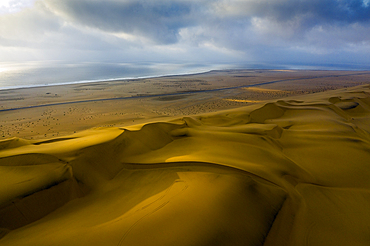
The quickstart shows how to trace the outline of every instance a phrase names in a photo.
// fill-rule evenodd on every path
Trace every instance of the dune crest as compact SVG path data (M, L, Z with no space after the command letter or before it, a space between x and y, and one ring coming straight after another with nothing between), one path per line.
M370 181L370 85L290 98L214 113L181 118L167 122L158 122L124 128L109 128L92 130L66 137L37 141L13 139L0 142L0 172L6 178L0 180L0 245L7 245L246 245L370 245L369 233Z

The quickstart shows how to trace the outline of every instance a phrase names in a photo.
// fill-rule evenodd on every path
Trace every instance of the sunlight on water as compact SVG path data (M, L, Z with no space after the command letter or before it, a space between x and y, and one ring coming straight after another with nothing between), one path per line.
M329 70L334 70L343 69L343 67L330 66L332 67L314 65L316 66L310 66L258 64L202 64L186 63L182 64L166 63L113 63L95 62L73 63L67 63L56 61L50 61L46 62L34 62L12 63L0 63L0 89L6 89L28 87L45 86L76 83L104 81L124 79L132 79L173 75L201 73L213 70L234 69L310 69L318 70L322 69ZM344 70L351 70L351 67L346 66Z
M192 64L175 64L153 63L100 63L94 62L74 64L70 63L52 62L45 63L41 62L29 62L20 64L0 63L0 89L4 89L41 86L63 84L111 80L140 78L182 74L197 73L205 72L215 69L228 69L233 67L230 65L214 65Z

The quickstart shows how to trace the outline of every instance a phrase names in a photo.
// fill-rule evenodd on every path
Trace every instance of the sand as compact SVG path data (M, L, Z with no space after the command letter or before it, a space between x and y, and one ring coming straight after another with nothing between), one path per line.
M254 89L246 87L201 93L205 100L201 100L199 94L181 94L132 99L145 101L171 103L173 108L192 103L199 97L199 105L209 105L211 99L205 98L217 95L232 109L212 112L198 108L200 114L179 116L169 113L159 119L157 114L150 115L137 108L136 112L144 115L138 125L126 120L116 121L117 127L97 127L67 135L43 138L35 134L26 138L14 137L0 140L0 245L235 245L369 245L370 201L370 85L366 83L366 74L314 79L311 71L310 80L316 80L301 92L294 83L303 83L304 79L267 84ZM81 103L38 107L0 112L2 116L12 117L16 114L34 117L32 111L55 110L48 115L50 121L61 121L62 115L57 118L58 107L92 107L101 100ZM296 71L265 71L264 76L274 73L292 76ZM37 99L25 97L23 107L35 105ZM247 106L231 105L229 100L246 100ZM102 102L114 105L129 101L128 98ZM157 99L183 95L187 98L162 100ZM346 71L324 71L345 76ZM229 70L228 76L244 76ZM78 84L64 87L66 92ZM310 71L302 71L301 76L308 76ZM239 81L227 87L241 86ZM343 82L344 77L352 77L350 81ZM73 126L63 126L70 132ZM56 88L51 87L37 90L51 90ZM162 104L151 106L155 110ZM202 76L212 81L208 74ZM211 77L221 79L221 74ZM337 87L342 89L328 90Z
M189 116L199 114L240 107L263 102L267 100L283 98L289 96L299 95L349 87L368 83L370 79L370 71L316 71L294 70L283 71L277 70L227 70L225 71L214 71L202 74L182 76L171 76L167 77L92 83L9 90L0 90L0 140L15 137L31 140L66 136L78 132L98 127L124 126L147 122L154 119L158 121L166 121L173 117Z

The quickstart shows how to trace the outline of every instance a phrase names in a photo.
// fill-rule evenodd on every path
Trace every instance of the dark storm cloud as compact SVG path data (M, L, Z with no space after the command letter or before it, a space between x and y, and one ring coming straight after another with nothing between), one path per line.
M248 1L214 1L218 3L212 16L215 24L209 23L203 23L202 25L209 25L206 29L209 35L211 31L217 29L218 35L212 38L226 47L233 49L255 52L256 48L264 50L260 47L264 46L268 49L293 49L297 48L316 53L321 53L333 52L343 48L350 48L359 43L369 46L370 36L370 6L363 1L357 0L252 0Z
M361 0L255 0L244 1L202 0L197 1L185 0L163 0L155 1L133 0L109 0L105 1L89 0L45 0L53 9L72 22L86 27L98 29L105 32L121 32L146 38L147 40L157 44L173 44L179 42L181 29L193 27L202 27L206 32L194 38L193 43L205 38L215 42L219 41L225 42L225 38L229 38L230 44L236 44L234 48L239 49L245 41L245 36L259 35L257 28L263 29L263 34L272 34L267 37L262 35L257 42L264 42L266 38L270 39L271 35L281 37L285 36L285 40L294 40L304 39L306 34L316 27L324 28L324 32L358 23L364 26L369 26L370 18L370 7ZM261 24L252 29L257 17ZM275 24L269 26L266 21Z
M31 56L53 59L120 60L123 56L126 61L142 61L149 60L164 61L173 60L190 61L200 59L211 62L226 60L251 61L262 60L285 61L302 59L323 60L323 55L334 54L344 60L355 60L358 56L365 62L370 52L370 5L368 0L188 0L38 0L33 7L10 15L0 15L0 57L11 57L20 47L17 58L27 53Z
M150 38L155 42L166 44L177 42L179 29L193 22L190 16L192 6L189 2L173 1L114 1L110 0L106 1L95 1L81 0L77 1L71 0L64 0L62 1L48 1L55 7L69 18L76 22L86 26L100 29L105 31L118 32L123 32Z
M300 1L294 0L270 1L263 0L259 1L245 1L245 7L252 8L254 15L265 17L273 17L280 21L285 21L293 18L297 16L308 15L316 17L318 21L350 23L357 22L369 21L370 18L369 7L365 5L363 1L359 0L306 0Z
M343 25L360 22L369 22L370 18L370 7L361 0L300 0L302 1L294 0L271 1L263 0L257 1L249 1L239 2L240 6L245 8L250 15L265 18L270 18L280 22L285 22L293 20L297 18L303 18L306 26L312 26L320 24L332 24Z

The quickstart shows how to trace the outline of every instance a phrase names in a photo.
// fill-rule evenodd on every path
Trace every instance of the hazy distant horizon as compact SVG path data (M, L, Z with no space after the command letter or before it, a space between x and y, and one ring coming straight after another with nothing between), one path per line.
M29 87L65 84L104 81L124 79L134 79L148 77L154 77L170 75L201 73L216 69L227 69L232 67L225 65L212 65L190 64L176 64L154 63L110 63L104 62L68 63L57 61L44 63L40 62L10 63L6 64L2 63L0 74L0 89L5 89Z
M238 69L295 69L318 70L370 70L370 67L345 64L328 66L329 65L299 65L259 64L238 64L234 63L222 64L195 64L188 63L184 64L156 63L110 63L106 62L68 63L57 61L52 62L34 62L12 63L0 63L0 89L6 89L65 84L104 81L124 79L134 79L148 77L155 77L171 75L204 73L213 70Z

